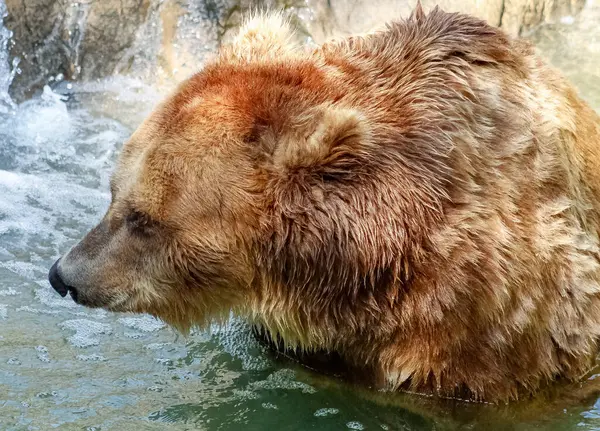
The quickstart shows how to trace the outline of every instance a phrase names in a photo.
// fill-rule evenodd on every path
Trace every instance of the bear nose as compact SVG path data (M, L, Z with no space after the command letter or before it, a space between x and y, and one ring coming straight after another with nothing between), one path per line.
M76 302L77 292L75 288L64 283L58 271L59 258L50 269L48 278L51 285L62 297L66 296L68 292L71 292L71 295Z

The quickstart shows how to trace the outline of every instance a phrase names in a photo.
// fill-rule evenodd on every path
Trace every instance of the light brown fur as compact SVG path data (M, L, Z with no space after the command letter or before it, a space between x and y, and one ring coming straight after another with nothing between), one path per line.
M337 352L347 364L381 387L492 401L515 399L559 378L577 379L595 363L600 333L600 271L598 241L600 214L600 120L558 73L544 64L525 41L511 40L501 31L471 17L434 10L426 16L419 8L411 17L370 35L333 42L308 52L292 44L291 33L279 17L256 18L216 60L183 84L150 116L125 146L112 184L113 200L104 221L60 261L59 270L64 281L78 290L78 302L120 311L149 312L182 329L233 313L248 319L291 348Z

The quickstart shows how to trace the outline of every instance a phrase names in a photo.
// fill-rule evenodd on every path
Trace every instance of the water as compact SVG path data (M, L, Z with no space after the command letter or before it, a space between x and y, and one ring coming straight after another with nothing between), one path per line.
M169 87L118 76L101 82L59 83L60 77L38 97L16 106L6 92L18 64L9 64L6 52L11 33L0 27L0 430L185 430L189 429L250 430L266 429L289 430L431 430L463 428L581 430L600 429L600 401L594 398L575 403L560 399L543 405L495 406L460 403L435 404L426 398L403 394L393 396L347 386L337 380L312 373L290 361L270 355L253 338L246 324L232 319L227 325L182 338L158 321L147 316L123 315L84 309L52 292L46 280L47 269L54 260L96 223L109 202L108 179L121 144ZM542 29L530 36L550 60L563 69L597 110L600 104L600 8L591 2L581 19ZM4 3L0 1L0 15L4 13Z
M13 65L9 64L8 53L8 46L12 33L0 23L0 113L7 113L12 108L14 108L14 104L8 94L8 89L17 71L18 59L14 60ZM3 20L6 15L6 7L4 2L0 2L0 21Z

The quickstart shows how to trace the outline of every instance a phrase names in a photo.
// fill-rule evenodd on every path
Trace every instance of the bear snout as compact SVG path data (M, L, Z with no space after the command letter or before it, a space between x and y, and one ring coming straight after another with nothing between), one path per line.
M49 272L48 278L51 285L62 297L65 297L69 292L73 300L77 302L78 297L78 293L76 288L65 283L62 278L59 271L59 265L60 259L54 263Z

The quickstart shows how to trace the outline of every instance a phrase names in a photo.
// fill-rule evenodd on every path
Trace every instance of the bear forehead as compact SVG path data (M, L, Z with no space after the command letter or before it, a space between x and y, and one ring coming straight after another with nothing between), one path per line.
M189 125L198 123L219 133L231 130L247 130L249 124L256 118L273 115L281 102L302 104L315 102L315 98L324 98L331 95L331 87L324 74L313 62L299 60L295 62L277 63L271 62L263 63L258 62L234 65L220 62L208 66L181 85L174 95L164 106L157 119L162 128L178 133Z
M136 207L158 219L166 218L174 200L183 193L199 193L191 189L210 182L200 197L209 208L214 197L229 179L236 178L239 182L244 162L252 158L255 134L258 126L267 124L280 130L293 121L293 116L304 109L331 97L331 87L314 64L301 60L296 63L253 63L232 65L221 62L210 65L183 83L138 129L124 147L115 180L127 191L128 200L135 202Z

